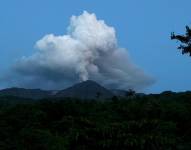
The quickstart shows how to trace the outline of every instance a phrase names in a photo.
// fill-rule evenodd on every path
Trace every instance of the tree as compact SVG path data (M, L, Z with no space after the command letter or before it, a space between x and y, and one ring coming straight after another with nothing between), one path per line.
M126 93L126 95L125 93L126 97L131 97L135 95L136 93L133 89L129 89Z
M99 99L101 96L101 92L98 91L96 94L96 98Z
M171 32L171 40L179 40L177 41L181 42L180 46L178 46L178 50L179 48L182 52L182 54L187 54L188 52L191 57L191 28L188 26L186 26L186 31L185 35L175 35L174 31L172 34Z

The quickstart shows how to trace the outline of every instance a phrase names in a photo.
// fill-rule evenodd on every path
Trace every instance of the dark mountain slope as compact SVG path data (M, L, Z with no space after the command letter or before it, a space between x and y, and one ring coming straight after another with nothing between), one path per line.
M52 92L50 91L46 91L38 89L32 89L16 88L10 88L6 89L0 90L0 94L1 98L3 96L12 96L24 98L35 99L40 99L50 97Z
M74 85L73 86L59 92L54 96L59 97L74 97L83 99L87 99L104 98L110 98L114 95L113 94L110 90L107 89L95 82L90 80L88 80Z

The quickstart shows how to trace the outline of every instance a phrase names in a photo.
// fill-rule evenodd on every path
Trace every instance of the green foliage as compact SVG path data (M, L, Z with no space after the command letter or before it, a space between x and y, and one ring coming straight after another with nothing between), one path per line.
M169 91L158 94L153 94L145 96L136 96L123 98L115 97L107 101L84 100L70 99L54 99L44 100L27 103L24 100L13 104L13 98L7 98L7 102L5 106L5 101L0 101L0 150L82 150L149 150L187 150L191 149L191 92L179 93L174 93ZM10 99L11 103L7 103Z
M191 28L188 26L186 26L186 31L185 35L175 35L173 32L171 35L171 39L174 40L174 39L179 41L180 42L181 42L180 46L177 48L180 49L182 52L182 54L189 53L190 57L191 55Z

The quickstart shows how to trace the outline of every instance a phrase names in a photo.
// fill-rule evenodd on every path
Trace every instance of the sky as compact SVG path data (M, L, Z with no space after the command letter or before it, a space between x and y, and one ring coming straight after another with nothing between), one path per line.
M170 40L170 32L180 33L184 33L186 25L191 25L190 9L191 1L189 0L159 0L161 1L146 0L142 1L138 0L122 0L118 1L104 0L93 0L89 1L81 0L75 1L77 0L35 0L31 1L23 0L0 0L0 18L1 22L0 29L0 69L1 75L6 74L7 70L18 60L23 56L31 56L36 50L34 46L37 41L43 38L46 34L62 35L66 34L66 30L70 22L71 15L79 16L85 10L91 13L95 13L98 19L104 20L107 25L115 28L118 44L122 47L127 49L129 57L133 63L138 66L155 79L155 83L152 85L144 89L144 91L149 92L158 93L166 90L179 91L191 90L191 80L188 79L191 75L191 69L189 66L191 63L191 57L182 54L176 49L178 43ZM1 84L0 88L4 88L3 84Z

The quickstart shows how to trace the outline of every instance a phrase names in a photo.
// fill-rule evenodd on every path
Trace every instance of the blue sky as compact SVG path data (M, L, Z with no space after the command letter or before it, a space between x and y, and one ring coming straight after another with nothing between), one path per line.
M34 46L35 42L40 39L45 35L49 33L53 33L57 35L64 34L69 23L69 20L72 15L79 15L85 10L96 14L99 19L103 19L109 25L114 27L116 31L119 45L128 49L132 61L156 79L156 83L147 89L148 92L160 92L165 90L182 91L191 89L191 80L189 80L191 75L191 57L181 54L175 47L179 44L170 40L170 33L173 31L177 33L184 33L185 29L185 25L191 25L191 19L190 12L191 0L162 0L158 1L148 0L122 0L118 1L104 0L93 0L89 1L81 0L34 0L30 1L22 0L1 0L0 3L0 55L0 70L2 75L19 57L31 55L35 51Z

